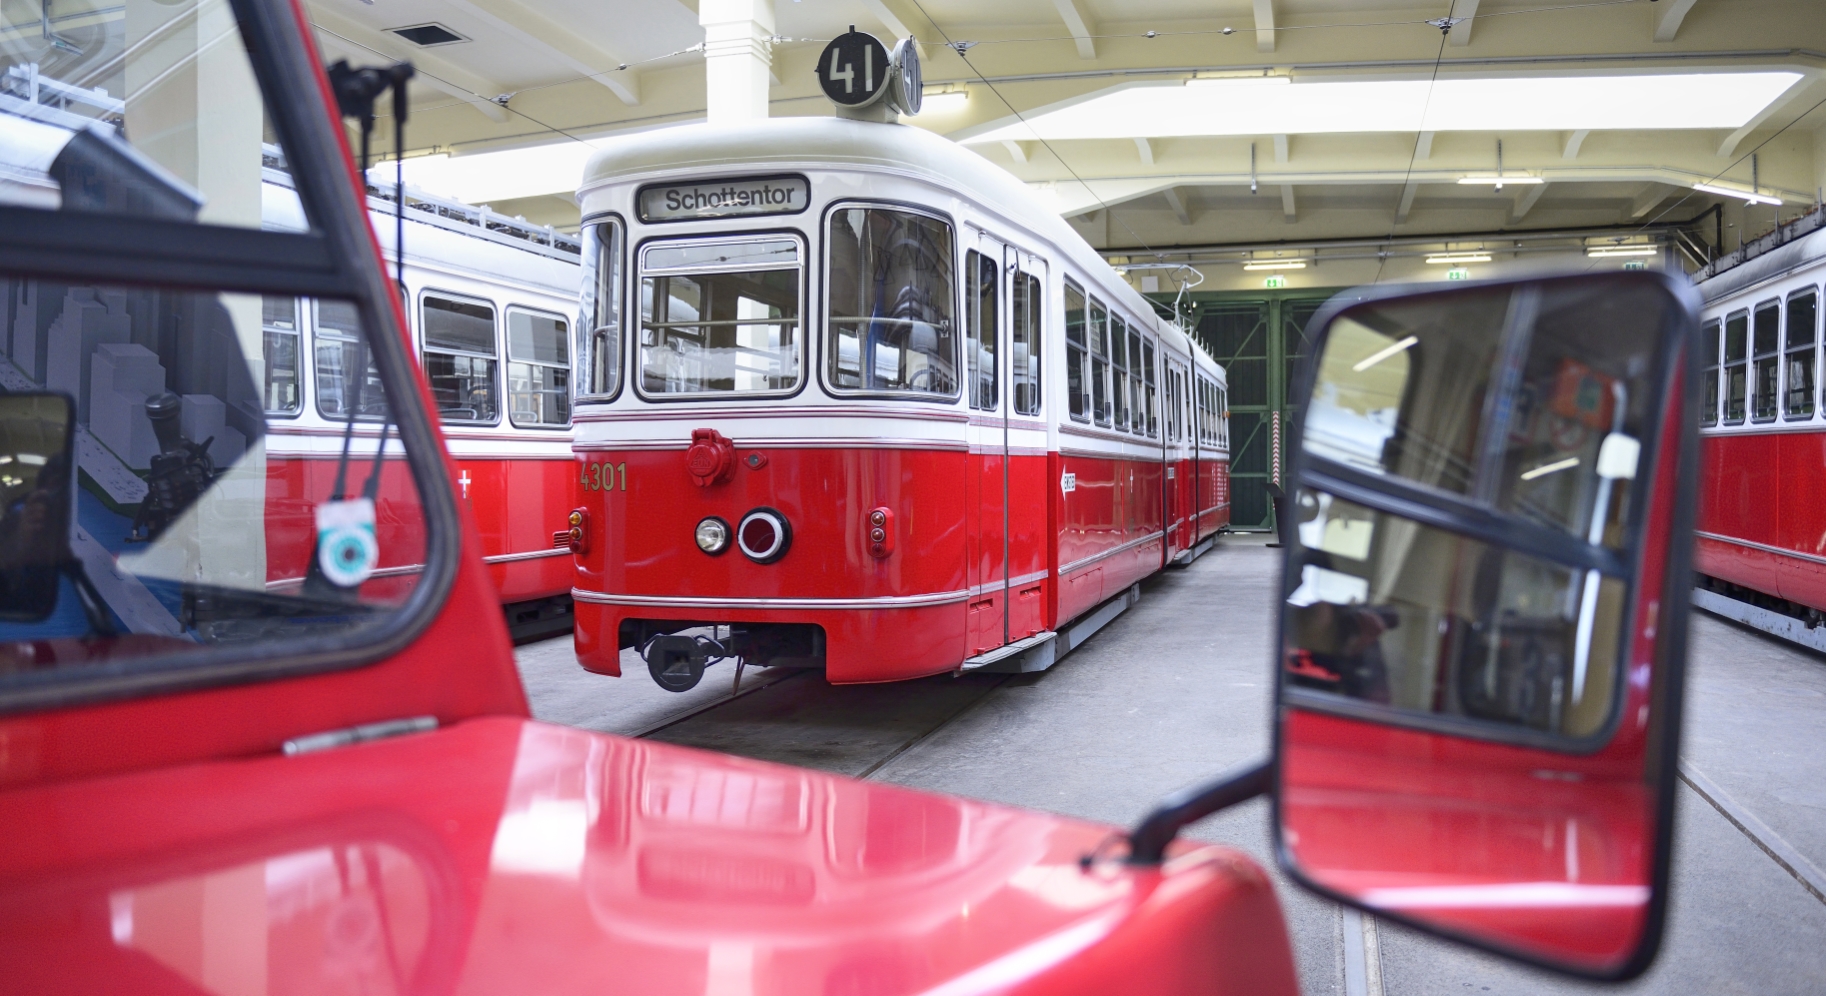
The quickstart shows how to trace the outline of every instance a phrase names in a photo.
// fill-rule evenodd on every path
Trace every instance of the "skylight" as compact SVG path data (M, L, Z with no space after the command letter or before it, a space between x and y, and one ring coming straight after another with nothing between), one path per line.
M1028 140L1111 139L1330 133L1565 130L1734 129L1745 124L1802 77L1792 72L1729 73L1391 81L1319 81L1270 86L1271 79L1198 80L1194 84L1147 84L1126 86L964 139L967 144Z

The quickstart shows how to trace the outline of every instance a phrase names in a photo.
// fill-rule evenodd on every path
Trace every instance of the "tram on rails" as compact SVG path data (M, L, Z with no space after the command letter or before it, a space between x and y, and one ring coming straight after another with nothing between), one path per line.
M679 692L696 684L708 662L822 667L832 683L887 681L976 668L1040 670L1135 600L1141 578L1202 551L1229 521L1225 371L1127 284L1035 194L999 168L923 129L834 117L663 129L623 140L593 157L582 185L585 285L574 452L584 503L577 511L576 652L586 669L618 676L622 649L637 648L657 683Z
M1824 652L1826 647L1826 523L1826 416L1821 397L1821 300L1826 278L1826 231L1817 212L1768 237L1765 244L1714 265L1717 272L1702 274L1704 366L1701 420L1704 455L1697 537L1695 602L1706 609Z
M570 554L566 518L574 500L571 472L571 319L576 306L580 244L576 238L494 212L406 188L403 286L418 359L431 385L461 497L478 522L485 562L518 637L565 631L569 626ZM269 502L310 491L301 477L331 475L345 435L351 434L371 452L384 432L385 412L377 390L362 393L346 305L268 296L263 302L267 452L272 461ZM268 227L302 229L302 215L278 150L268 150L263 209ZM283 536L304 547L269 560L269 586L300 586L313 533L275 523L267 542L277 548ZM369 186L369 213L389 262L395 258L394 189ZM423 566L389 552L375 571L378 578L415 576ZM383 552L413 549L414 543L382 543Z

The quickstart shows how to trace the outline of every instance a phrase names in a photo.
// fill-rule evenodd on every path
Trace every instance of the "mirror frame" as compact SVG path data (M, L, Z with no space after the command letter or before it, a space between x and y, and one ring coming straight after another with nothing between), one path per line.
M1291 421L1282 499L1276 502L1276 527L1283 557L1275 598L1274 695L1271 706L1273 764L1270 794L1272 844L1279 870L1310 893L1417 931L1539 968L1593 981L1625 981L1641 975L1656 957L1665 927L1678 782L1681 717L1685 682L1699 459L1698 295L1687 280L1656 271L1550 275L1439 286L1410 284L1355 289L1335 295L1310 319L1307 355L1301 360L1292 396L1304 400ZM1671 298L1653 362L1659 367L1650 419L1653 437L1643 439L1643 478L1654 481L1630 498L1641 505L1637 537L1647 536L1664 474L1672 477L1668 527L1649 699L1650 721L1644 748L1645 779L1656 792L1648 907L1634 951L1612 969L1565 962L1416 919L1397 911L1372 908L1305 875L1287 845L1284 833L1282 766L1285 719L1287 680L1284 658L1288 572L1301 550L1288 511L1309 471L1302 441L1305 415L1333 322L1352 308L1381 302L1576 281L1620 280L1656 284ZM1589 754L1607 745L1616 734L1618 703L1596 743L1571 747L1500 736L1477 737L1444 724L1344 708L1320 713L1442 736L1573 754ZM1631 583L1624 619L1636 619L1642 596L1656 580L1641 575L1646 544L1635 540L1619 552ZM1458 512L1441 501L1439 511ZM1672 418L1673 439L1664 432Z
M78 404L71 395L60 390L40 390L8 392L3 397L20 398L55 399L63 403L67 417L61 454L67 469L66 494L62 497L63 511L62 534L59 538L55 563L40 566L49 567L54 577L47 608L41 615L12 614L0 605L0 623L28 625L41 622L53 616L61 599L61 590L71 566L76 560L71 534L78 525L77 493L80 486L76 449Z

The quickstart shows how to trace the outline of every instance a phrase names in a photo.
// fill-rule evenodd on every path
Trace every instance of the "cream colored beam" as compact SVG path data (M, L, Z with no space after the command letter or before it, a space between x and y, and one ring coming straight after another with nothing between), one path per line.
M573 30L561 27L534 9L513 0L442 0L445 4L485 23L501 34L543 53L555 64L604 86L627 106L640 105L638 74L633 69L617 71L616 67L628 60L586 41Z
M1408 219L1411 212L1414 199L1419 185L1418 181L1409 181L1404 185L1395 217L1396 224L1405 223Z
M1695 4L1697 0L1661 0L1661 7L1655 14L1655 24L1653 34L1653 41L1660 43L1674 42L1684 19Z
M1427 160L1431 158L1433 141L1436 133L1429 131L1418 132L1413 154L1414 158L1418 160Z
M1280 187L1284 219L1287 223L1291 224L1297 222L1297 216L1293 184L1284 184Z
M1717 155L1722 158L1733 156L1738 147L1752 132L1766 124L1780 112L1784 107L1809 88L1813 80L1811 76L1803 76L1781 94L1771 101L1749 121L1726 137L1718 148Z
M930 23L916 6L910 9L902 0L861 0L862 4L881 24L888 32L898 38L913 38L923 62L929 59L928 46L939 44L937 39L929 29L923 36L911 26L920 22Z
M1567 133L1562 146L1561 159L1566 160L1573 160L1577 158L1583 143L1589 136L1590 131L1581 129Z
M1275 34L1275 16L1273 0L1253 0L1253 9L1256 32L1256 49L1260 52L1271 52L1275 50L1276 43Z
M1177 189L1171 187L1163 192L1166 201L1174 213L1179 225L1188 226L1192 225L1192 219L1185 203Z
M1029 143L1016 141L1003 141L1001 146L1018 162L1024 163L1030 160Z
M1545 183L1525 186L1518 192L1509 217L1510 225L1522 221L1540 199L1550 185Z
M1474 19L1481 0L1453 0L1449 16L1455 21L1448 33L1448 43L1453 46L1462 47L1470 44Z
M1079 56L1083 60L1093 60L1097 58L1093 37L1096 33L1095 22L1084 14L1075 0L1053 0L1054 5L1063 22L1074 38Z
M1141 162L1147 165L1154 165L1156 161L1154 148L1150 139L1136 137L1134 141Z
M1668 191L1661 183L1650 183L1645 185L1633 199L1626 212L1626 220L1633 220L1641 218L1665 199Z
M1284 164L1289 163L1290 153L1289 136L1284 134L1273 135L1275 163Z
M396 61L412 61L419 82L464 101L495 123L504 123L509 119L507 110L490 98L507 91L502 85L445 60L432 52L416 49L394 35L368 28L318 6L310 6L309 12L313 25L330 38L320 40L324 47L347 51L352 55L358 50Z

